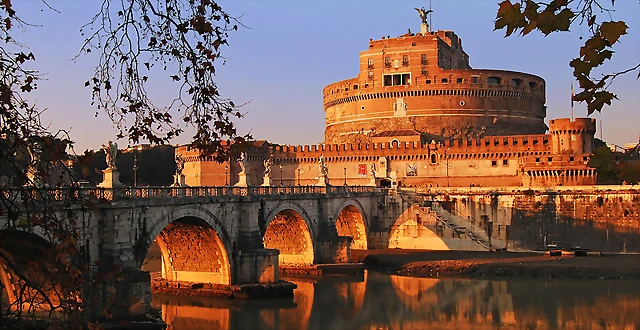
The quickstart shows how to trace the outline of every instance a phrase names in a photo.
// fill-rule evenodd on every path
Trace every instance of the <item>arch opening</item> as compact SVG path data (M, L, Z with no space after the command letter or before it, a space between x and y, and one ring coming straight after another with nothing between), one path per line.
M65 302L64 306L81 305L78 277L70 255L57 253L55 246L36 234L14 230L0 231L0 279L3 308L25 315L44 316L66 311L61 302Z
M184 217L170 223L157 235L146 256L142 269L149 272L159 274L163 280L174 282L206 283L224 285L231 285L231 268L227 248L217 232L205 221L196 217Z
M290 209L285 209L276 214L269 223L263 237L263 241L265 248L280 250L278 261L280 265L311 265L314 261L314 249L312 240L310 230L302 216L294 210Z
M364 250L368 248L366 227L364 218L359 209L352 205L346 205L340 212L336 220L336 229L339 236L349 236L353 238L350 245L351 250L357 249Z
M445 232L444 227L439 226L435 217L431 215L421 212L418 208L410 207L403 212L396 220L393 225L390 232L389 239L388 248L440 250L451 250L444 238Z

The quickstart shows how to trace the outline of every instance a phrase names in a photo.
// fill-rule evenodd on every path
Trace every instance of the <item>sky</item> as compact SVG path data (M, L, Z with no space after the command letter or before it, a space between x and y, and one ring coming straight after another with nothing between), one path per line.
M419 32L420 18L414 7L430 7L427 0L380 1L375 0L219 0L222 7L233 16L240 17L244 26L229 36L229 46L222 49L227 64L217 67L217 82L223 96L230 98L237 104L248 103L242 108L247 117L235 121L240 133L250 132L256 139L265 139L275 143L299 145L321 143L324 138L324 113L322 103L322 89L330 83L357 76L359 67L359 52L367 49L369 38L394 37L406 33L408 29ZM37 61L34 66L44 75L38 89L28 97L44 110L43 119L52 129L68 129L75 144L75 151L80 153L85 149L96 149L108 140L115 139L117 131L107 116L92 107L90 91L83 83L90 78L96 63L95 55L83 56L73 61L84 40L78 30L96 14L101 0L51 0L47 1L57 12L47 8L38 0L14 1L14 6L27 22L34 25L17 31L16 37L34 53ZM472 68L511 70L535 74L546 79L547 119L571 116L570 88L572 70L567 63L578 55L581 35L587 36L586 27L574 26L570 32L552 34L546 37L539 33L504 38L504 31L492 31L499 0L432 0L432 30L452 30L463 40L463 48L469 55ZM620 97L611 107L605 107L603 113L591 116L602 121L603 130L598 132L609 143L622 144L637 141L640 134L640 82L633 74L616 78L610 89ZM617 0L612 19L627 21L629 34L622 37L613 57L603 68L605 73L628 69L640 61L640 0ZM176 92L176 85L168 76L159 78L151 87L150 94L160 104ZM586 117L585 104L575 104L575 117ZM171 142L177 144L188 143L191 135L185 134ZM127 140L116 140L121 148L128 145Z

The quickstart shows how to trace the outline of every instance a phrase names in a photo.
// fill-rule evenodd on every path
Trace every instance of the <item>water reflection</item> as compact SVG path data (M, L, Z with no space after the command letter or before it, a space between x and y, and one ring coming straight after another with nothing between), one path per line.
M293 300L233 301L209 298L153 295L153 305L162 310L163 317L172 329L497 329L640 329L640 283L627 281L545 280L512 280L504 281L415 278L387 275L370 272L360 277L334 277L317 280L287 279L299 285Z

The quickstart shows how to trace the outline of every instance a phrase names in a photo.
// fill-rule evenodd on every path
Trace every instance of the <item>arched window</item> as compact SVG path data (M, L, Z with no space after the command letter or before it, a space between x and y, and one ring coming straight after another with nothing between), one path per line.
M487 84L490 85L500 85L502 80L500 77L499 77L492 76L487 78Z
M431 164L436 164L437 160L437 158L436 154L431 154Z

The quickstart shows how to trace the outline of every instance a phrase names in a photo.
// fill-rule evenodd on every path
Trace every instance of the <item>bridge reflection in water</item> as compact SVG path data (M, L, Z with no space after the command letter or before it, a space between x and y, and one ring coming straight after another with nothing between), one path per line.
M480 280L413 278L368 272L362 277L326 277L319 280L287 279L299 285L293 300L234 301L199 297L186 297L154 295L153 306L162 310L162 314L170 329L496 329L640 329L640 283L627 281L549 280Z

